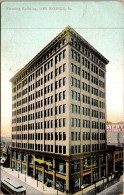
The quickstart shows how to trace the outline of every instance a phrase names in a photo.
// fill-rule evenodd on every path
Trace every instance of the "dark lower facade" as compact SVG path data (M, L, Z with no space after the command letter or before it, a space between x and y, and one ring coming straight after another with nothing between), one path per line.
M34 151L24 150L13 148L11 148L10 163L11 170L12 169L16 169L14 170L19 171L24 174L28 175L41 182L44 184L47 183L47 185L54 188L54 189L58 189L60 191L68 193L74 193L81 190L81 186L83 185L84 187L89 186L98 181L102 178L104 177L108 177L108 158L106 150L101 153L95 152L97 153L90 153L82 155L65 156L55 155L51 155L46 153L42 153ZM41 160L45 163L39 163L35 161L35 158ZM48 166L45 162L52 164L52 166Z
M117 145L108 145L107 147L108 149L107 154L108 158L107 156L108 160L108 165L109 169L108 170L108 174L114 173L118 174L122 174L123 170L124 166L123 168L124 157L124 153L123 146Z

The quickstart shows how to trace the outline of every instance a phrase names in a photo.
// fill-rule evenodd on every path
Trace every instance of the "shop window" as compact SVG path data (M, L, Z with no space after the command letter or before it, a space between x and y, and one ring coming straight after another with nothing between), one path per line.
M29 164L33 164L33 157L31 156L29 156Z
M20 163L16 163L16 171L20 171Z
M41 181L42 183L42 172L38 170L37 172L38 176L38 181Z
M72 191L74 192L79 191L80 187L79 184L80 186L79 178L75 178L77 179L72 180L72 184L73 188Z
M12 161L12 169L15 169L15 163L16 162Z
M26 166L22 164L22 173L25 174L26 168Z
M91 170L91 159L90 158L86 158L84 159L83 160L83 171L86 171Z
M20 160L20 154L21 153L17 152L17 160Z
M12 154L12 156L15 160L16 158L16 152L13 151Z
M106 170L104 166L102 166L101 169L101 178L104 177L106 177Z
M77 173L80 172L80 160L74 160L76 161L71 161L71 174Z
M49 174L46 174L45 172L45 184L47 182L48 183L48 187L52 187L53 185L53 176Z
M95 182L99 179L99 175L98 170L94 171L93 172L93 182Z
M66 162L64 161L56 161L56 167L55 165L56 169L56 173L57 171L58 173L66 175Z
M29 167L28 175L32 177L33 177L33 168Z
M56 177L56 189L60 190L58 191L66 192L66 181L60 178Z
M26 162L26 154L22 154L22 161L25 162Z
M95 168L99 166L99 158L95 156L94 156L92 160L93 168Z
M85 187L91 184L91 174L86 174L88 175L83 176L83 186L85 186Z
M52 165L53 165L53 160L54 159L45 157L44 160L51 164ZM52 166L48 166L47 167L48 170L52 170Z

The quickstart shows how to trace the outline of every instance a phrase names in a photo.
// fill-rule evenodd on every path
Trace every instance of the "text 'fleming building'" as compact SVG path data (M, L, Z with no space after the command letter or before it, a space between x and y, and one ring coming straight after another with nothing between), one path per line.
M106 67L108 60L94 48L81 36L73 29L68 26L57 36L40 52L10 80L12 84L12 143L10 163L11 168L18 170L37 179L43 183L48 182L48 185L61 191L65 192L75 192L81 189L81 185L85 186L90 185L102 177L106 177L108 173L106 147L107 146L106 137Z

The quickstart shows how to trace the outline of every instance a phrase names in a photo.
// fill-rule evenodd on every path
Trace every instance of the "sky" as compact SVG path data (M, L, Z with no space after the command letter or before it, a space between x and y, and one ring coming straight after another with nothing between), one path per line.
M117 2L77 2L53 2L3 2L1 8L1 48L1 131L3 136L11 135L12 98L12 89L9 80L13 76L22 68L40 51L57 35L66 27L69 25L73 28L84 38L101 53L109 60L109 64L107 66L106 90L107 104L107 121L117 122L124 121L124 72L124 59L123 55L124 51L124 10L123 3Z

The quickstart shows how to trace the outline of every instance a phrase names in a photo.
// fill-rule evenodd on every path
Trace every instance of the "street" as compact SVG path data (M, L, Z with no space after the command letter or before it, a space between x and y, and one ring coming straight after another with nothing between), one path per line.
M122 181L123 177L121 177L120 181L119 181L116 183L107 188L99 193L97 194L100 195L119 195L123 194L123 179Z
M26 188L26 194L32 195L30 194L35 195L45 195L43 193L37 190L24 182L19 180L19 179L11 175L5 171L6 170L1 169L1 179L4 178L8 178L8 177L13 180L15 180L21 184ZM32 185L33 187L33 182Z

